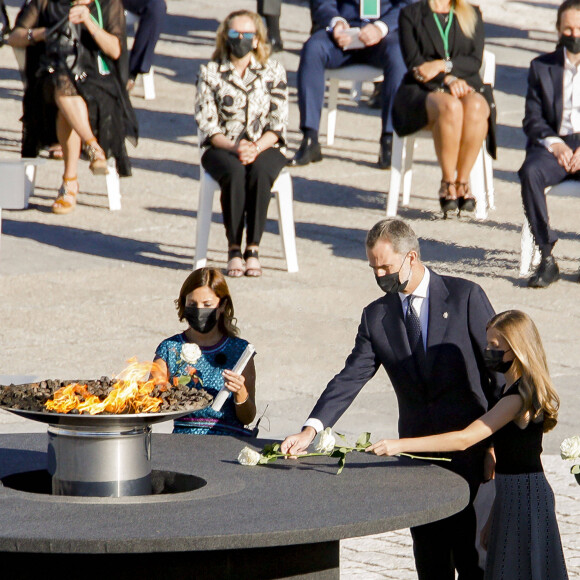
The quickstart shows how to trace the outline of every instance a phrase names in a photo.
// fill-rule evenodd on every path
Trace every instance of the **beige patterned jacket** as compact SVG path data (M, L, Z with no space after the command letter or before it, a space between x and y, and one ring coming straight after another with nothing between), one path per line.
M286 72L281 64L271 59L263 66L253 57L242 79L229 60L219 62L211 61L206 65L201 65L198 78L195 120L204 138L203 148L209 146L209 139L214 135L220 133L235 141L244 138L254 142L269 130L278 134L279 141L274 145L284 151L288 118L288 94Z

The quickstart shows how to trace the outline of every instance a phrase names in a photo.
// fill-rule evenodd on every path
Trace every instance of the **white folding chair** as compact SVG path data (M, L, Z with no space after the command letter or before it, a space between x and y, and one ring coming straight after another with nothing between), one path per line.
M525 216L521 232L521 243L520 266L519 277L527 277L536 266L540 263L541 257L538 246L535 243L528 220ZM566 180L554 186L546 188L544 193L553 196L572 198L576 197L580 197L580 182L572 180Z
M360 100L362 89L362 83L366 81L382 81L383 73L382 69L368 65L362 64L355 64L336 69L325 69L325 79L329 81L328 91L327 132L326 144L329 146L334 143L338 103L338 94L340 81L348 81L352 83L351 98L357 102Z
M279 220L279 226L283 250L287 266L288 273L298 272L298 267L293 210L293 188L290 173L284 168L274 183L271 190L276 198ZM210 230L212 219L212 211L214 194L220 190L219 184L206 172L200 162L199 198L197 216L195 256L193 266L193 271L205 266L207 262L207 254ZM203 141L203 136L198 132L198 141L200 145Z
M34 190L36 175L36 170L38 166L45 163L46 159L30 158L0 160L0 175L2 176L0 180L0 235L1 237L2 215L2 209L16 209L14 210L26 209L28 206L29 197L33 194Z
M405 137L400 137L395 132L393 140L392 162L389 188L386 211L388 217L393 217L397 215L399 197L402 183L402 206L408 206L410 198L412 179L412 163L416 138L432 138L431 131L422 130ZM473 194L476 199L476 208L475 217L482 220L487 217L488 209L495 209L494 195L492 158L487 152L484 141L470 175L470 186ZM484 83L489 84L493 87L495 82L495 55L489 51L484 50L482 68L480 73Z
M152 65L149 71L138 76L137 81L141 78L143 83L144 95L145 100L156 100L156 94L154 80L154 69ZM139 20L139 16L131 12L125 10L126 24L129 31L134 35L136 32Z

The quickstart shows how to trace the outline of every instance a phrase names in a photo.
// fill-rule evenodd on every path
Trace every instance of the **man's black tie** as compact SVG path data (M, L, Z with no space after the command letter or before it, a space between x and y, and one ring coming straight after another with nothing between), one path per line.
M405 320L405 325L411 351L417 364L421 366L424 362L425 356L420 320L412 305L415 296L411 294L406 298L407 304L407 312Z

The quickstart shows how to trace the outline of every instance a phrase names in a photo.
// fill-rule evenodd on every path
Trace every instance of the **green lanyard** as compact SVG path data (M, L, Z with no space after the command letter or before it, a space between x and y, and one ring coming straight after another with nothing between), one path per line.
M444 31L437 14L433 12L433 16L441 37L444 45L445 56L445 60L450 60L449 49L449 34L453 19L454 8L452 4L449 14L449 20Z
M101 51L99 51L97 56L99 73L102 75L106 75L110 74L110 69L102 55ZM103 30L103 21L102 12L99 0L94 0L97 10L98 21L91 14L91 19Z

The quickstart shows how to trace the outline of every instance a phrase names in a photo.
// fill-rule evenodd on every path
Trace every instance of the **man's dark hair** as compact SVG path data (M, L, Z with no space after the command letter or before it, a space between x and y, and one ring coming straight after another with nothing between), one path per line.
M580 0L565 0L559 7L557 13L556 29L560 28L561 19L564 12L571 9L580 10Z
M367 234L366 243L367 248L372 249L380 239L390 243L397 254L406 254L411 251L415 251L420 260L420 251L418 238L410 226L402 220L390 218L382 220L375 224Z

